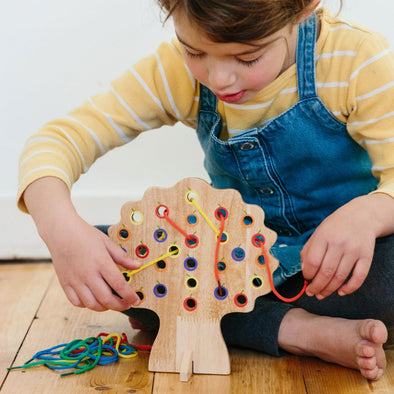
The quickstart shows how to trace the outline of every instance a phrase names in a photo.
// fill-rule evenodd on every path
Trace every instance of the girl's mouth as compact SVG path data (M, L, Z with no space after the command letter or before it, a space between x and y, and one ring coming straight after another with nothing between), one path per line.
M244 90L237 92L237 93L225 95L221 95L217 93L214 94L222 101L230 103L234 103L238 101L243 97L246 92L246 90Z

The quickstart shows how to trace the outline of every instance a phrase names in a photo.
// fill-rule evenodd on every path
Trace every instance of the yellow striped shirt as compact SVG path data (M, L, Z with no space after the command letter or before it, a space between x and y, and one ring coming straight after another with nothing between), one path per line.
M24 190L32 181L45 176L54 176L60 178L70 187L92 164L96 159L113 148L133 140L139 133L165 125L172 125L179 121L196 129L199 104L199 85L185 65L178 43L175 38L171 43L163 43L154 54L141 60L111 84L110 90L106 93L94 96L66 116L49 122L40 130L29 138L20 159L18 202L19 209L26 211L22 196ZM320 9L321 30L316 45L316 79L318 95L334 116L346 124L350 136L369 152L373 165L372 172L380 181L378 191L394 196L394 55L384 37L363 27L332 17L326 9ZM227 139L246 129L262 126L288 109L298 101L296 71L294 64L247 103L238 105L218 101L218 110L223 120L222 139Z

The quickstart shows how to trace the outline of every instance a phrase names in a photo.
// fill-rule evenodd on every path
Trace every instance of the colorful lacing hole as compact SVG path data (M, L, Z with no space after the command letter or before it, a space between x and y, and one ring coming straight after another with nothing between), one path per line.
M236 306L240 307L244 307L246 306L248 302L248 298L245 294L241 293L238 293L234 298L234 302Z
M254 222L254 220L252 216L248 215L244 215L242 218L242 220L241 224L245 227L247 228L253 226Z
M227 298L228 294L228 290L223 286L219 286L215 288L214 292L214 296L219 300L223 300Z
M187 257L184 261L184 268L188 271L193 271L197 268L198 264L197 260L193 257Z
M118 229L117 236L119 240L125 242L123 241L128 241L130 238L130 234L129 230L125 228Z
M185 299L183 303L184 308L188 311L194 311L197 307L197 302L194 298L190 297L189 297Z
M161 243L165 241L166 241L167 237L167 233L165 229L159 228L160 229L156 229L154 233L154 238L157 242Z
M245 256L245 251L241 247L237 247L233 249L231 254L233 259L234 260L238 262L244 260Z
M160 284L155 285L153 292L156 297L161 298L165 296L166 296L167 292L167 287L165 285L158 283Z
M136 247L135 252L136 256L140 258L146 258L149 254L149 249L146 245L142 244L141 244Z
M132 211L130 215L130 222L134 225L140 225L143 221L143 214L141 212L137 211Z

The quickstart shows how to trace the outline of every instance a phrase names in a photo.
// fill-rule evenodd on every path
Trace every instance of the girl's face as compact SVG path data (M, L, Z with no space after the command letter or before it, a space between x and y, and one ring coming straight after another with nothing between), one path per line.
M273 81L288 68L295 63L296 55L297 31L297 25L293 24L287 26L268 37L254 41L249 44L233 43L219 43L211 40L197 27L191 24L189 20L178 13L174 13L173 17L176 32L186 64L196 79L211 90L220 100L230 103L243 104L254 98L259 92Z

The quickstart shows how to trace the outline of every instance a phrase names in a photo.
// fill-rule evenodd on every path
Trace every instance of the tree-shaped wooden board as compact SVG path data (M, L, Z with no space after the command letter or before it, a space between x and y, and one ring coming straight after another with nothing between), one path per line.
M231 312L250 312L253 308L256 297L270 292L268 272L274 272L279 262L267 252L276 240L276 234L264 226L264 211L258 206L245 203L238 191L231 189L218 190L212 187L205 181L195 178L186 178L170 188L153 187L148 189L140 201L125 203L121 210L121 221L109 228L109 236L132 257L142 262L141 268L134 271L124 271L124 275L141 299L140 307L153 310L160 318L160 326L150 354L149 371L178 372L185 374L189 372L207 374L230 374L229 354L221 333L220 321L223 316Z

